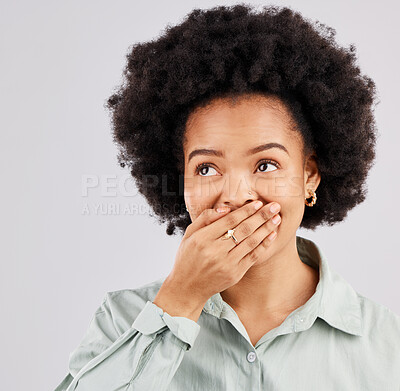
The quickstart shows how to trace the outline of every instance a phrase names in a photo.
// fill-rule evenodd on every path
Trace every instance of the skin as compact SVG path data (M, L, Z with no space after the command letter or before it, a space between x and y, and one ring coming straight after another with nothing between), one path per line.
M234 104L226 98L213 100L207 107L195 110L187 120L184 144L185 166L184 199L193 222L204 209L230 206L232 211L254 200L261 200L264 205L274 201L280 204L281 224L276 228L277 238L270 244L262 242L265 254L263 260L256 263L250 268L239 282L220 293L224 301L232 307L245 324L264 324L264 329L257 330L253 327L254 343L265 331L281 323L288 314L306 302L314 293L319 280L319 272L302 262L298 254L296 244L296 232L301 223L304 212L306 198L310 201L307 189L317 190L321 178L317 165L314 152L305 158L302 152L303 142L299 133L292 129L291 117L285 105L278 98L255 95L247 95L236 99ZM246 156L247 151L259 145L272 142L281 144L286 147L288 154L281 149L275 148L262 151ZM189 162L189 154L194 150L201 148L223 151L224 157L203 154L194 156ZM196 165L200 163L208 163L207 167L200 168L196 173ZM271 159L278 164L259 162L263 159ZM260 323L260 318L265 321Z

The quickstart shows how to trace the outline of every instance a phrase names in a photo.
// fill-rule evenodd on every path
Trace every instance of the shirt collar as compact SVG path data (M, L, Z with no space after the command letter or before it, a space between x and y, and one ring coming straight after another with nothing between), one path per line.
M319 275L320 279L317 285L314 295L303 305L292 312L286 319L289 323L290 327L286 332L306 330L311 327L317 317L321 318L331 326L335 328L354 335L362 336L362 315L360 303L357 293L346 280L329 266L327 259L320 248L312 240L304 238L300 236L296 236L296 244L299 256L302 261L311 266L319 269ZM221 293L215 293L205 304L203 311L215 316L221 318L226 311L226 307L230 307L222 298Z

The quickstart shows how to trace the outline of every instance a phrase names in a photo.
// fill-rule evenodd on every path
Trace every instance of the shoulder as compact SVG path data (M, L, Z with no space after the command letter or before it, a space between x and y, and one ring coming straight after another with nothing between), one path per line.
M147 301L153 301L166 277L164 277L159 279L138 287L129 289L122 289L114 291L110 291L106 292L101 305L98 310L108 312L113 322L115 327L120 335L130 328L132 324L144 307Z
M357 294L360 304L362 316L363 328L363 335L385 351L385 352L396 351L396 356L400 348L400 316L389 308L357 292Z
M370 325L386 327L393 327L400 334L400 316L392 310L384 305L379 303L374 300L363 295L358 292L356 292L359 300L364 320Z

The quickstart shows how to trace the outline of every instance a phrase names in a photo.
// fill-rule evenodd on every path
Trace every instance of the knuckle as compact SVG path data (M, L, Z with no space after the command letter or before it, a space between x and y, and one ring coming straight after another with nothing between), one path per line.
M243 224L242 222L240 229L241 231L244 235L246 237L252 232L250 227L248 223L244 222Z
M262 203L261 207L255 209L254 207L254 203L252 202L250 202L247 206L247 208L245 212L248 215L245 217L251 216L255 214L265 206L265 205L266 204Z
M233 277L235 276L228 276L230 277L226 277L224 281L226 286L230 286L235 285L236 281L237 280Z
M214 210L207 208L209 209L204 209L200 214L201 217L202 215L202 218L208 221L208 219L209 221L212 215Z
M219 269L219 273L221 278L226 282L230 282L233 280L234 276L233 277L232 267L227 264L223 264Z
M193 247L197 251L203 251L204 247L205 247L204 242L203 240L198 240L200 239L196 233L189 238Z
M216 255L214 250L213 252L208 246L203 246L201 251L203 259L205 259L209 262L213 262L213 261Z
M234 277L234 281L232 283L234 284L241 280L246 270L247 269L243 270L243 265L239 265L242 267L239 267L237 271L235 273Z
M258 241L253 237L249 237L246 241L247 246L250 248L254 248L258 243Z
M256 263L257 262L259 258L257 252L255 251L253 251L248 254L249 259L252 263Z
M260 210L260 214L264 220L268 220L270 216L270 215L266 209L264 208Z
M230 270L227 275L228 283L233 285L238 281L237 276L237 271Z
M259 246L262 250L263 247L264 249L268 247L269 243L269 242L268 238L263 238L265 239L261 242Z
M231 214L229 214L226 216L227 224L228 226L234 228L236 225L236 221L237 221L235 216Z

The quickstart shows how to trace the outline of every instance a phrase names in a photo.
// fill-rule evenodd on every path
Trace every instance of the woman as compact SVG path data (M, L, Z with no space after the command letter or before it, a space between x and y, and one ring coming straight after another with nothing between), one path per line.
M119 158L121 166L128 165L139 189L153 208L161 222L168 222L167 234L172 235L177 227L183 234L173 269L167 277L138 288L108 292L95 314L81 343L70 355L69 373L56 390L125 390L400 390L400 317L387 308L357 293L329 264L317 244L295 234L299 227L310 229L343 221L349 211L365 199L365 180L375 158L376 130L372 111L375 95L375 83L357 68L354 45L347 49L339 47L334 40L335 31L317 23L311 23L289 8L265 7L258 13L244 3L229 7L220 6L207 10L194 9L178 26L170 27L156 40L135 45L127 58L126 79L118 91L109 98L108 107L112 112L114 139L121 148Z

